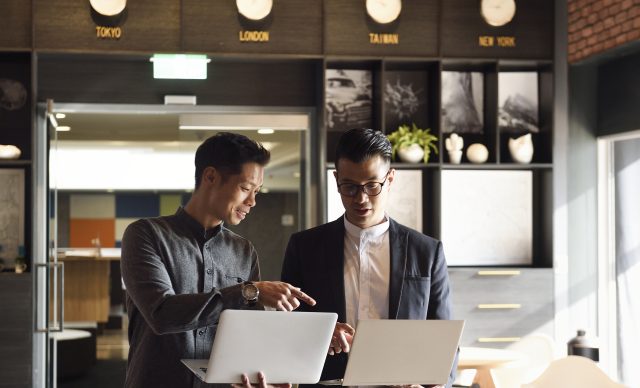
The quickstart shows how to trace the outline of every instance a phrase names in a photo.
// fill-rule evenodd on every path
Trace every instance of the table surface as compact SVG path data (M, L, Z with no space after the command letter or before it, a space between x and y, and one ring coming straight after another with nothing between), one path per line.
M69 329L65 329L60 332L54 332L50 333L50 338L60 341L79 339L91 337L91 333L87 331L81 330Z
M476 347L461 347L458 364L458 369L488 369L500 367L512 362L522 359L525 355L519 352L501 349Z

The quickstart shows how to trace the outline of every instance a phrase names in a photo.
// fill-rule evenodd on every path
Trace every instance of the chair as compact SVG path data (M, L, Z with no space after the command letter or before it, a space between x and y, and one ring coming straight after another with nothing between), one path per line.
M539 333L535 333L524 337L521 340L510 345L507 349L524 354L526 357L505 367L491 370L492 377L497 388L507 388L520 387L523 383L527 383L532 381L542 374L552 361L559 357L559 352L554 340L546 334Z
M545 371L535 380L532 383L523 385L522 388L562 388L573 387L588 388L622 388L626 386L613 382L598 366L595 362L585 357L577 356L568 356L557 360L553 361Z

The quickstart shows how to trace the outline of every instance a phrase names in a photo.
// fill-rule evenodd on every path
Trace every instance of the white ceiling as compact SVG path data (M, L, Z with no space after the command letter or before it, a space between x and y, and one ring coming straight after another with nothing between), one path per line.
M176 184L167 186L167 181L171 181L165 174L164 179L158 182L155 188L147 186L155 184L147 182L141 187L131 187L132 183L128 181L107 183L103 178L103 184L96 182L89 184L86 178L87 171L78 168L92 167L90 160L95 162L94 169L112 169L108 163L97 163L98 155L108 151L117 151L122 156L124 151L140 156L140 150L144 150L151 159L155 157L169 158L177 152L182 153L181 158L190 157L192 167L193 156L198 145L205 139L219 131L201 130L179 130L179 112L146 112L104 113L72 112L66 111L66 117L57 119L58 125L72 127L70 132L57 132L58 142L57 148L61 155L70 151L77 153L83 150L94 152L84 153L86 162L83 166L76 166L77 162L68 159L68 164L59 164L57 168L63 171L52 171L58 178L59 184L65 177L75 183L65 189L82 190L120 190L151 189L164 190L193 188L193 168L183 173L188 178L189 186L184 188L183 179L175 178ZM271 161L265 172L265 188L274 191L298 191L300 186L300 171L301 131L289 130L276 130L274 134L266 135L258 134L256 130L234 131L241 133L264 144L271 152ZM117 161L112 159L111 165L117 165ZM115 179L124 174L113 174ZM134 169L130 167L128 172L133 173ZM84 180L86 187L76 187L83 184ZM99 184L105 187L94 187ZM102 175L109 172L105 170Z

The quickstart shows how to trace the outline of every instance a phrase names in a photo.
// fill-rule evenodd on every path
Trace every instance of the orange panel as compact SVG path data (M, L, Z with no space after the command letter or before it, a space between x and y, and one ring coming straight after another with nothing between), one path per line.
M70 219L70 234L69 241L70 247L91 247L95 245L91 241L97 237L99 238L101 247L115 247L115 219Z

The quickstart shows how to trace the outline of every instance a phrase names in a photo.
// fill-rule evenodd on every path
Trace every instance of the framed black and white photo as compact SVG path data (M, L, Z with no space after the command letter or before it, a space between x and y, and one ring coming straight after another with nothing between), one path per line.
M365 127L370 128L372 123L372 71L363 70L327 69L325 73L325 89L326 125L328 130L341 132L356 127Z
M484 91L484 77L482 72L470 72L442 71L442 78L441 102L442 106L442 132L447 133L470 134L483 134L484 130L484 118L483 113L484 99L483 95Z
M388 133L395 130L401 125L414 123L420 128L425 128L429 127L428 118L427 100L428 80L428 73L424 71L387 71L385 77L384 92L385 127Z
M518 134L535 133L539 133L539 125L538 72L500 72L498 75L498 129L502 132Z
M441 236L446 254L448 265L472 266L489 265L528 265L532 264L533 230L533 177L531 171L454 170L443 170L441 177Z
M0 256L4 261L3 266L10 268L15 266L15 260L19 254L19 247L24 246L24 212L25 208L24 199L25 181L24 170L20 169L0 169Z
M387 214L398 222L415 230L422 231L423 227L422 181L422 170L396 170L394 178L387 201ZM327 221L332 221L344 214L344 207L337 189L336 181L334 175L334 170L327 170Z

